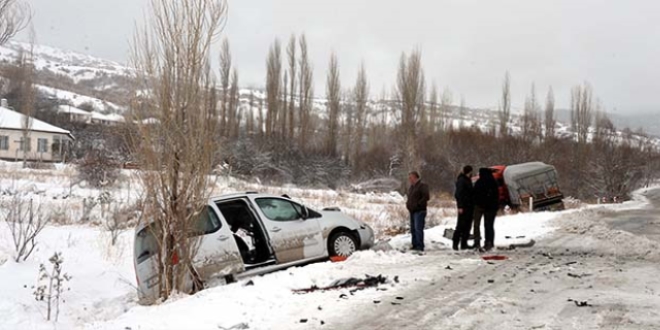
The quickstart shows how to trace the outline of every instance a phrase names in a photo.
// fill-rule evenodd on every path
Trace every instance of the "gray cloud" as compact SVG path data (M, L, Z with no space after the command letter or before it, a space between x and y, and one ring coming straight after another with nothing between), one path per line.
M230 13L226 30L243 85L262 86L265 79L265 56L270 43L278 36L284 43L291 34L306 33L314 65L317 95L324 92L325 71L330 52L338 52L344 86L352 86L360 62L364 60L369 73L373 94L379 94L382 89L391 90L401 52L421 47L427 78L441 87L448 86L454 93L456 102L462 94L470 106L497 107L500 86L505 70L511 71L514 107L521 107L533 81L536 85L538 94L543 97L548 87L553 85L559 106L567 106L571 86L588 80L606 108L624 111L652 110L658 104L655 95L660 88L660 41L660 3L653 1L582 0L492 1L460 0L425 1L359 0L310 1L306 0L229 0ZM35 13L34 23L39 43L80 51L125 62L135 21L141 21L148 0L29 0Z

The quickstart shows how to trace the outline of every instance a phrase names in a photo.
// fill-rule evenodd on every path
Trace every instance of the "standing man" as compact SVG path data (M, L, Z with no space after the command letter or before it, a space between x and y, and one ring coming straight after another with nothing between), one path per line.
M423 252L424 250L424 235L425 219L427 211L427 203L430 199L428 186L424 183L422 183L419 173L415 171L409 173L408 179L410 184L406 206L410 214L410 227L412 238L412 250Z
M466 165L463 170L459 175L456 182L455 197L457 205L458 217L456 226L453 237L453 250L459 250L459 243L460 245L460 250L469 249L468 241L472 223L474 204L473 187L471 179L473 169L471 165Z
M484 217L485 239L484 249L488 251L494 247L494 223L497 212L499 208L499 193L498 186L491 169L487 168L479 168L479 178L475 184L474 189L474 198L475 202L474 217L475 248L480 248L480 224L482 216Z

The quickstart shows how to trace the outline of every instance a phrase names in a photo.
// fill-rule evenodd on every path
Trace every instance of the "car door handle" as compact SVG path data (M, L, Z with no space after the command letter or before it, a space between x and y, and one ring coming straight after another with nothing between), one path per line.
M282 231L281 230L281 228L277 227L273 227L271 231L276 232Z
M229 237L225 235L222 235L217 238L221 241L225 241L229 239Z

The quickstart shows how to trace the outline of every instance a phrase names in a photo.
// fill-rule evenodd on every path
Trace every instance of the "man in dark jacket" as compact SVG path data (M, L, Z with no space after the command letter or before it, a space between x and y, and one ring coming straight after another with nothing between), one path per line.
M475 248L480 248L481 235L480 234L480 225L482 216L484 217L485 239L484 250L491 250L494 246L494 222L499 206L499 193L497 183L493 176L491 168L480 168L479 173L479 178L476 182L474 188L475 205L474 214L474 234Z
M471 179L473 168L468 164L459 175L456 182L455 198L456 200L458 211L458 217L456 226L453 237L453 250L459 250L459 243L461 249L469 249L468 242L472 221L474 204L473 187Z
M424 235L425 219L427 211L427 203L430 199L428 186L422 182L419 173L415 171L409 173L408 179L410 184L406 206L410 214L410 227L412 238L412 250L420 251L420 252L424 251Z

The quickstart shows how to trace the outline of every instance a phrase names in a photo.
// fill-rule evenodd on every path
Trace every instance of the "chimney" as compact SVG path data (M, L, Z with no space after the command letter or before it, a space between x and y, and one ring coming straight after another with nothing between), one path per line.
M3 98L2 98L0 102L0 106L2 106L4 108L9 108L7 99Z

